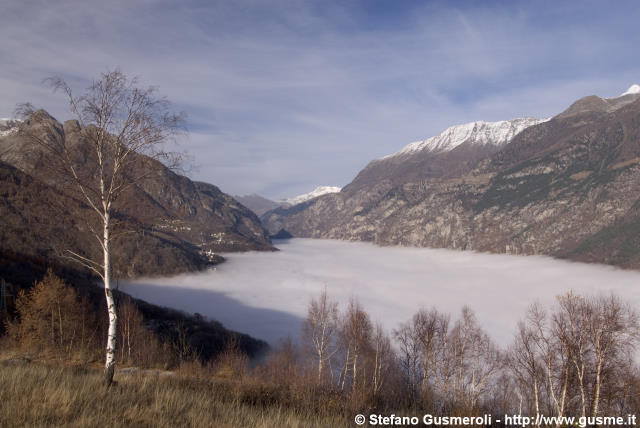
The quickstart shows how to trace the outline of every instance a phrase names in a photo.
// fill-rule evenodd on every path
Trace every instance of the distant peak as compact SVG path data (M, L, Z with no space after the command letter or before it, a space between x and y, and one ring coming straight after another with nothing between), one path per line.
M285 199L281 201L291 205L295 205L328 193L337 193L341 191L341 187L333 186L319 186L312 191L308 193L296 196L296 197Z
M636 84L634 84L630 86L628 90L620 95L621 96L623 96L631 94L636 94L640 93L640 85Z

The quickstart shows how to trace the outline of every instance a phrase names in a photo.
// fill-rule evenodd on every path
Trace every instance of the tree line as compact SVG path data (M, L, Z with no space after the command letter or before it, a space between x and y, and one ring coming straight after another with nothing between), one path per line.
M542 414L548 416L575 416L624 415L638 410L640 393L636 356L640 327L637 311L615 295L584 296L570 293L559 296L550 308L534 302L519 321L512 344L505 349L498 347L480 325L472 310L465 306L456 320L434 308L420 310L390 333L374 323L358 301L352 299L343 310L325 292L310 302L303 328L302 353L315 383L326 390L337 391L356 409L410 409L443 415L508 414Z

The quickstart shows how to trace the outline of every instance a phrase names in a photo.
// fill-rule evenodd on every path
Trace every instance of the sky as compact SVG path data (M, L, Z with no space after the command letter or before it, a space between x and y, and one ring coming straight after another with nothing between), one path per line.
M11 117L17 103L28 101L51 112L59 121L72 118L64 97L42 84L45 77L62 76L78 94L102 73L118 67L129 76L138 76L143 86L154 86L188 117L188 134L179 138L177 150L188 152L186 169L191 178L216 184L225 192L238 195L254 193L274 199L295 196L321 185L344 186L371 160L397 151L408 143L435 135L449 126L476 120L502 120L525 116L543 118L559 113L580 97L593 94L605 97L615 97L640 80L639 32L640 2L557 1L523 1L233 0L216 1L124 0L95 1L3 0L0 5L0 117Z
M279 252L253 252L226 254L227 261L213 270L164 278L142 279L119 285L123 291L149 302L200 314L219 321L228 328L246 333L274 344L287 336L297 341L311 298L317 298L325 288L329 297L339 303L343 311L351 298L357 299L368 313L373 323L379 323L390 333L412 317L418 310L434 308L456 320L465 305L471 308L482 327L498 345L505 347L512 342L518 321L523 319L529 306L537 302L550 309L556 304L555 297L570 292L584 296L606 296L613 293L636 307L640 304L639 272L622 270L607 266L556 260L548 257L504 255L437 249L398 247L380 247L367 243L297 238L277 243Z

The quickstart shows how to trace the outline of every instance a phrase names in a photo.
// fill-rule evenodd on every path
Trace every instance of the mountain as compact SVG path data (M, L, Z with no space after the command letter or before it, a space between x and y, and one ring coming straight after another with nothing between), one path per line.
M276 202L272 200L268 199L256 194L249 195L239 196L234 196L234 198L243 205L253 211L256 215L260 216L269 211L279 207L283 205L282 203Z
M303 194L290 198L285 199L282 201L284 205L288 205L292 206L315 198L323 195L332 193L336 193L341 191L341 187L331 186L319 186L310 192Z
M267 212L280 208L286 208L312 199L326 194L340 192L341 188L333 186L318 186L313 191L290 198L283 199L277 202L263 197L256 194L241 196L233 196L237 201L251 210L259 216L263 215Z
M385 180L393 184L397 184L431 178L454 177L466 172L480 160L494 153L513 139L519 132L544 120L529 118L521 118L506 121L492 122L478 121L450 127L440 134L422 141L410 143L398 152L370 162L344 190L349 195L360 189L373 186Z
M636 84L633 84L629 89L620 95L620 97L631 94L639 94L640 92L640 85Z
M0 118L0 137L8 135L17 132L19 123L21 122L20 120L8 118Z
M617 98L585 97L575 102L563 112L548 120L523 119L492 123L477 122L450 128L440 135L409 146L395 154L370 163L342 192L325 195L290 208L270 211L261 218L272 233L284 228L295 236L371 241L383 245L407 245L519 254L543 254L583 261L605 263L634 268L640 267L640 89L635 86Z
M273 250L269 237L256 215L211 184L196 182L176 173L144 155L137 155L135 169L149 169L149 177L122 194L115 216L122 225L121 232L134 231L138 233L123 233L113 247L115 276L120 278L144 275L164 275L199 269L222 259L216 253L224 251ZM77 168L81 174L86 167L83 161L90 153L76 121L60 123L43 111L34 113L41 116L11 126L10 132L0 137L0 190L3 196L0 200L0 253L40 260L44 263L70 264L65 255L69 249L89 257L99 257L100 248L84 222L79 222L78 218L92 218L93 214L81 199L74 199L58 176L51 170L48 155L29 141L24 132L36 132L44 121L50 126L50 138L65 138L77 157Z

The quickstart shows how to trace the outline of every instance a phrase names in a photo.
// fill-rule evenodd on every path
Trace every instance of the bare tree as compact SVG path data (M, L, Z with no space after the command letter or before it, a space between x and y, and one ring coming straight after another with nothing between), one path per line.
M25 104L19 108L19 112L31 121L33 132L27 132L28 139L44 150L60 174L59 179L71 184L79 199L83 201L94 215L94 219L83 219L100 245L102 256L95 258L67 248L68 256L92 271L103 280L109 323L104 374L107 384L112 382L115 368L117 319L116 307L112 289L112 245L114 237L115 215L119 204L123 203L121 196L135 184L148 177L155 163L139 155L144 154L154 160L171 161L171 155L163 150L163 142L183 129L184 115L171 113L169 103L165 98L157 97L157 88L139 88L137 79L128 77L117 69L103 74L100 78L92 83L83 94L76 96L69 85L61 78L51 78L47 81L55 91L62 91L67 97L71 111L78 123L80 147L63 132L34 111L31 105ZM95 228L96 220L100 226Z
M373 354L373 370L372 384L371 388L374 399L378 397L384 384L393 361L393 351L390 338L386 333L381 325L377 324L375 328L374 335L372 340Z
M602 388L607 377L611 379L609 383L615 382L615 378L623 375L619 369L627 366L626 358L635 350L639 336L639 326L637 313L615 296L583 297L569 294L559 297L559 310L556 316L561 334L569 339L570 353L578 383L582 416L586 415L588 407L590 417L597 417L599 408Z
M325 367L330 364L331 359L336 351L336 338L338 327L338 305L336 301L331 301L328 296L325 288L318 299L312 299L309 305L307 317L304 321L302 329L303 336L310 344L313 350L318 370L317 376L318 382L322 382L325 371Z
M588 303L592 307L590 319L587 323L588 339L593 349L595 362L594 375L591 402L591 417L597 417L603 382L606 373L611 373L613 368L620 368L625 366L624 361L619 361L620 356L625 357L635 349L640 334L639 327L638 314L629 305L625 304L618 298L613 295L592 300Z
M566 350L568 356L573 366L577 381L577 385L580 398L580 417L586 416L587 408L587 383L588 367L591 356L591 350L588 345L588 340L586 327L590 309L586 303L584 297L576 295L572 293L557 297L559 309L554 313L553 318L555 333L559 341L567 345Z
M524 390L530 389L536 411L540 411L545 398L547 407L544 412L561 417L568 413L594 417L598 415L604 390L609 404L615 400L619 403L629 402L625 396L629 390L627 378L631 377L634 365L632 355L636 348L639 334L638 314L615 296L588 297L570 293L557 297L557 305L548 313L537 303L530 307L516 337L516 342L511 351L511 367Z
M400 359L406 379L407 386L412 400L414 401L420 391L423 405L434 405L450 386L446 373L447 371L443 359L447 358L445 350L449 328L449 316L441 313L434 308L429 310L421 309L415 314L410 321L401 325L399 329L394 331L394 336L400 347Z
M414 325L412 321L400 324L399 328L393 331L394 338L398 344L399 362L402 369L405 385L410 400L414 405L418 394L419 386L422 382L423 371L421 369L421 342Z
M508 363L509 367L513 373L523 394L530 395L534 406L533 411L536 415L541 413L540 403L541 373L541 366L535 343L535 339L536 331L530 326L522 322L518 322L518 330L514 342L508 353Z
M467 410L472 412L476 409L479 401L490 389L492 377L501 369L501 359L497 349L487 334L481 329L473 312L468 307L464 307L461 314L461 318L457 321L450 333L448 342L450 359L455 365L454 388L454 397L466 406Z
M422 388L421 386L423 400L433 401L435 397L433 389L436 382L439 359L443 357L442 347L446 342L446 337L449 327L449 316L443 314L433 308L428 311L423 309L414 315L413 322L415 333L419 341L422 355Z
M341 340L343 345L346 349L346 355L342 375L342 387L344 388L346 379L351 375L351 380L352 392L356 392L359 386L360 379L365 377L360 375L359 370L363 365L363 354L370 350L373 331L373 327L368 314L356 299L352 298L350 301L342 320L340 332Z
M533 331L531 338L535 345L536 352L543 363L543 368L545 372L545 377L548 405L559 418L565 414L569 382L569 372L571 364L569 354L569 348L564 336L556 334L556 330L551 326L549 316L542 306L534 304L528 309L526 322Z

